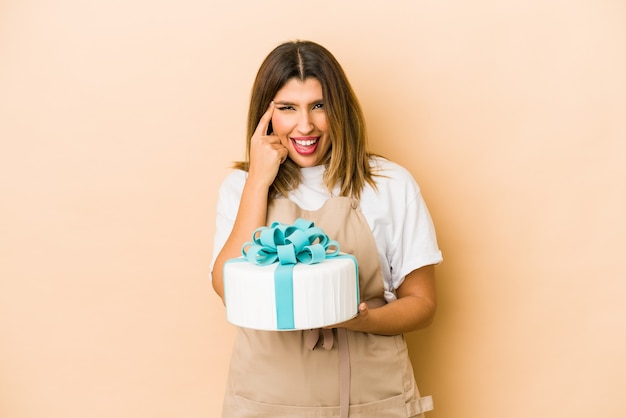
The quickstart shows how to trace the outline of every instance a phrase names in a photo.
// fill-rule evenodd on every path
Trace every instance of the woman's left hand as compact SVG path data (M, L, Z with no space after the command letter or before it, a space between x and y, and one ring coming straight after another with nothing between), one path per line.
M426 327L432 322L436 308L435 283L435 265L427 265L413 271L406 276L403 282L396 290L397 299L379 307L368 307L365 302L359 303L358 314L355 318L326 328L345 328L350 330L385 335L393 335L408 332Z
M336 324L331 327L325 327L329 329L334 328L344 328L354 330L358 330L362 329L367 322L369 313L369 308L365 302L361 302L358 307L358 314L353 318L347 321L337 324Z

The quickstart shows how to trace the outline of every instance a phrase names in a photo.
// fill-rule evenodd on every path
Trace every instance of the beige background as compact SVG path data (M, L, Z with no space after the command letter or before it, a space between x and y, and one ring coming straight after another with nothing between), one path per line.
M344 65L369 119L372 149L406 166L420 183L434 218L445 260L438 270L440 309L433 327L408 336L421 391L435 396L436 409L429 418L626 417L626 269L624 256L626 228L626 5L620 0L576 1L348 1L286 2L282 1L2 0L0 4L0 417L5 418L104 418L215 417L219 414L233 332L208 279L217 188L232 161L242 158L248 95L257 66L277 43L296 38L313 39L327 46Z

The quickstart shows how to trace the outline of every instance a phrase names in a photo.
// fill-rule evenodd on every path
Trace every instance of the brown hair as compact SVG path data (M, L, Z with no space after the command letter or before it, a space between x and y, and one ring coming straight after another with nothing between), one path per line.
M336 185L340 185L340 196L348 196L358 198L366 182L375 187L369 163L370 155L366 148L367 142L366 128L362 110L351 86L341 66L332 54L321 45L308 41L295 41L284 43L275 48L266 58L261 65L253 85L248 116L246 152L246 162L236 162L234 167L248 171L250 155L250 140L262 116L278 91L290 80L294 78L303 81L308 78L316 78L321 84L331 146L329 154L324 161L326 168L324 180L326 186L330 192ZM269 197L284 196L300 184L299 166L288 158L281 166L270 190Z

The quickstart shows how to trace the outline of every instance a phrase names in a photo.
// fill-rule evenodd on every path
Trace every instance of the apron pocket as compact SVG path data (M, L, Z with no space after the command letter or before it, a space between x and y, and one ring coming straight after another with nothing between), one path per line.
M254 401L235 395L230 394L225 401L223 413L223 418L338 418L340 413L339 407L302 407L270 404ZM398 395L387 399L363 404L351 405L350 410L350 418L400 418L415 417L422 413L432 409L432 399L428 397L421 398L406 405L403 395Z

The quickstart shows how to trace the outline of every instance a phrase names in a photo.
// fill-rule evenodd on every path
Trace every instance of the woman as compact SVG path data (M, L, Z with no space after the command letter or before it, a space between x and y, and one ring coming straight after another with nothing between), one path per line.
M431 399L419 395L402 333L425 327L431 323L435 310L434 266L442 260L431 219L417 184L405 169L383 158L367 153L364 118L356 97L340 65L329 51L312 41L286 42L275 48L262 63L253 86L248 118L247 160L236 164L235 169L225 180L219 191L212 277L214 290L223 298L222 268L226 260L240 256L242 244L249 241L255 228L276 221L289 224L299 217L311 220L340 245L343 252L352 254L358 259L361 302L356 317L329 330L274 332L239 328L233 352L223 417L347 417L414 417L433 408Z

